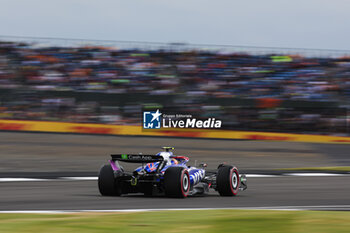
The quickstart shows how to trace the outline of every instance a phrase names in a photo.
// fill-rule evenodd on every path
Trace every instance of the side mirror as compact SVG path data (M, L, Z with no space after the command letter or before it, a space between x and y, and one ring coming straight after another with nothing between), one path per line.
M198 166L200 167L205 167L203 168L207 167L207 164L206 163L203 163Z

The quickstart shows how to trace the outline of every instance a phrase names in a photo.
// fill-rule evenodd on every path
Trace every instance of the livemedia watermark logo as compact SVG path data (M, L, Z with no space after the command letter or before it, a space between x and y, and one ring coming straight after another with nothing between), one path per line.
M157 111L143 111L143 128L146 129L174 128L199 128L208 129L212 128L217 129L221 128L222 124L222 121L214 118L198 119L188 114L162 114L158 108Z
M161 127L161 117L162 113L159 112L159 108L156 112L148 111L143 112L143 128L146 129L160 129Z

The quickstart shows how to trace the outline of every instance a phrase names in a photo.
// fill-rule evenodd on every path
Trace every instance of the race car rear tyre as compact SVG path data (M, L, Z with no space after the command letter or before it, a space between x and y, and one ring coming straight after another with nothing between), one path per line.
M150 185L145 185L143 188L143 190L144 196L149 197L151 197L153 194L153 186L152 184Z
M188 172L185 168L181 167L170 167L165 171L164 180L165 192L166 196L171 197L183 198L187 197L190 189L190 177Z
M115 180L113 170L111 166L109 165L104 165L100 170L98 178L98 187L101 194L101 195L106 196L120 196L121 194L121 188L120 188Z
M220 167L219 167L216 179L217 186L217 190L221 196L236 196L238 192L239 188L240 181L238 169L236 167L230 166L222 166Z

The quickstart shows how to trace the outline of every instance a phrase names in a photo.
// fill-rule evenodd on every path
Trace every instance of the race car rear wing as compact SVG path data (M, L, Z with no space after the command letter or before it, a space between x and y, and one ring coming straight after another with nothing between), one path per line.
M148 163L159 162L163 161L163 157L162 156L152 155L134 154L112 154L111 157L112 157L112 161L119 161L133 163Z

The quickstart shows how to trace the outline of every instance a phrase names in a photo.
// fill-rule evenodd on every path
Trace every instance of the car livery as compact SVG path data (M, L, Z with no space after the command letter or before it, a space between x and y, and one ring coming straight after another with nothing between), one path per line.
M238 169L234 166L224 164L220 164L215 171L210 171L206 169L206 164L202 164L198 167L192 166L188 166L189 158L185 156L174 155L172 151L174 147L163 147L164 151L158 153L154 155L132 154L113 154L109 164L103 166L99 172L98 183L99 190L102 195L111 196L118 196L130 193L143 193L147 196L161 195L165 195L169 197L186 197L190 195L203 195L209 193L210 188L215 190L222 196L236 196L239 190L244 191L247 187L247 180L245 175L239 174ZM122 167L118 162L137 163L142 164L134 170L129 172Z
M199 183L205 176L205 171L204 169L190 168L189 171L190 179L190 183L193 185L195 185Z

